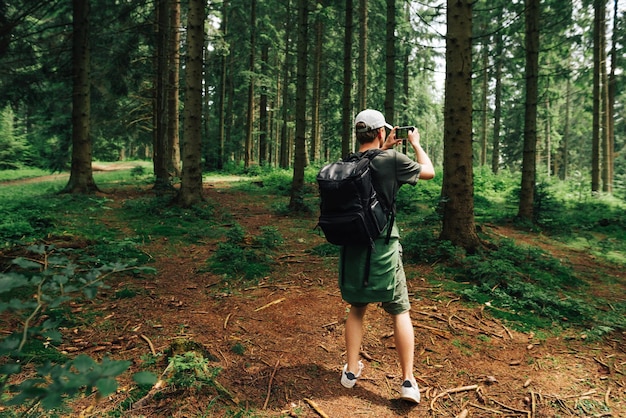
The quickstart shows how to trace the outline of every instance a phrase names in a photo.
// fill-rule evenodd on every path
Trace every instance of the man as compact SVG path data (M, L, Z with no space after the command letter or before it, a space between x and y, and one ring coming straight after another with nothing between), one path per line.
M403 154L392 149L403 141L395 137L397 128L388 124L381 112L366 108L355 117L356 137L359 143L359 154L374 149L384 150L371 160L372 180L376 192L387 204L393 204L399 187L404 184L415 185L419 179L432 179L435 173L431 160L420 144L420 135L417 129L410 131L407 139L416 154L416 162ZM413 374L414 350L414 332L410 314L410 305L405 275L401 259L401 247L399 243L399 229L394 221L388 243L386 230L375 243L375 249L371 254L370 267L373 275L376 269L395 269L395 287L393 301L382 303L383 309L393 316L395 343L402 371L401 399L416 403L420 402L420 392ZM364 367L359 357L363 334L363 320L368 304L345 300L351 304L345 327L345 337L347 360L341 375L341 384L347 388L353 388ZM363 256L367 250L362 247L345 247L340 256L340 266L344 263L362 263L370 257ZM346 274L340 279L340 284L358 269L342 269ZM389 258L389 247L399 253ZM388 137L385 128L392 130Z

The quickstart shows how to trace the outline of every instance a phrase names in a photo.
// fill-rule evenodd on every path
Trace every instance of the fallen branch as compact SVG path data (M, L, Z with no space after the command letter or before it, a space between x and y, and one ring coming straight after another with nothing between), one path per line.
M140 337L147 342L150 348L151 352L155 357L157 354L155 350L154 346L150 339L146 336L142 334L141 333Z
M281 302L285 300L285 298L280 298L278 299L273 301L267 304L256 309L255 308L255 312L257 312L275 304L281 303Z
M468 385L470 386L465 386L454 388L448 389L440 393L431 400L430 407L431 410L434 410L434 405L437 400L442 397L447 395L456 393L469 391L473 390L476 390L480 387L477 385Z
M417 323L413 323L413 326L416 327L426 329L432 331L442 338L446 338L447 339L449 338L446 331L440 329Z
M223 327L224 331L226 329L230 318L232 314L233 313L229 313L226 317L224 321Z
M280 360L277 360L276 364L273 370L269 380L267 393L265 401L263 406L263 410L265 410L266 409L269 402L269 400L271 392L272 383L277 370L280 362Z
M315 402L310 399L306 398L304 398L304 401L312 407L315 411L318 414L323 418L329 418L329 417Z
M507 405L492 398L491 397L491 401L510 411L517 413L524 414L530 417L531 411L517 409L513 407Z
M485 407L481 405L470 402L468 405L473 407L479 409L489 412L493 414L502 414L502 412L501 411Z

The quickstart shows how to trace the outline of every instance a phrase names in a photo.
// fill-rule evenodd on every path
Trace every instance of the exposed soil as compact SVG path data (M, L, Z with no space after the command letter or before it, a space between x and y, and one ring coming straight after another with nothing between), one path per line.
M258 283L229 292L219 277L205 271L206 262L218 244L212 241L178 248L163 238L147 244L143 250L150 255L159 273L155 276L119 278L91 304L75 307L77 312L93 310L102 313L90 326L66 330L64 349L68 352L133 360L132 369L121 377L118 393L98 401L92 396L73 403L74 416L105 416L127 402L136 387L129 376L140 369L147 354L166 352L178 338L198 342L214 357L211 364L222 369L217 378L224 390L180 391L167 386L120 415L127 417L289 416L306 417L528 417L626 417L626 334L615 334L601 342L589 342L582 333L573 332L557 337L519 333L491 316L489 306L471 306L425 279L433 272L430 266L406 264L416 338L415 370L422 393L422 403L413 406L399 400L400 375L390 318L378 307L372 306L367 314L363 353L365 370L355 389L344 389L339 382L340 370L345 361L343 330L348 306L342 301L336 284L336 260L312 255L308 250L324 241L314 230L315 218L279 217L270 210L270 201L236 191L227 182L207 184L205 195L221 213L229 214L251 234L257 234L261 226L275 226L285 240L270 276ZM489 226L493 233L539 245L587 271L609 271L585 254L571 252L538 235L528 235L509 228ZM610 300L624 300L626 293L626 275L615 269L615 288L597 290ZM138 191L122 190L106 195L117 206ZM113 299L114 292L125 287L139 290L135 298ZM102 213L102 221L126 228L108 213ZM156 369L164 371L167 363L161 360Z

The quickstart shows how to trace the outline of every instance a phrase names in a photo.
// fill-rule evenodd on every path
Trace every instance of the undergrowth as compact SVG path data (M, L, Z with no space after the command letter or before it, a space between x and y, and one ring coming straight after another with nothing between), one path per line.
M269 274L273 260L272 253L284 242L276 227L267 226L262 227L259 235L249 239L243 227L235 223L226 233L226 241L219 243L217 249L208 261L208 269L214 273L222 276L227 279L241 279L249 281L263 277Z
M217 248L206 264L206 269L221 276L228 292L237 284L255 281L270 274L276 253L284 243L279 231L268 225L254 235L232 220L232 214L221 212L210 201L186 210L172 204L170 198L150 195L125 200L121 208L106 196L72 196L55 194L63 185L40 184L20 187L19 193L8 185L0 186L0 243L5 252L18 253L44 238L79 245L73 251L55 250L55 257L71 257L72 262L90 268L77 270L69 262L50 264L59 267L54 274L1 277L0 282L1 310L13 309L22 326L1 341L0 348L9 359L0 368L6 390L7 377L20 371L18 362L35 362L36 381L25 380L23 386L10 389L17 398L55 406L72 395L75 388L109 393L115 386L113 377L127 367L125 363L99 363L83 357L71 358L51 347L61 338L58 328L81 320L66 308L76 291L83 297L93 297L103 282L99 279L111 265L119 270L149 262L150 256L142 251L143 243L162 238L176 245L217 241ZM507 172L494 176L484 168L475 172L475 217L481 237L488 245L480 251L470 255L438 237L442 221L439 208L442 177L401 189L397 199L398 217L406 263L429 263L444 287L460 295L469 303L480 304L515 328L526 331L542 330L556 333L573 330L590 339L600 338L614 331L626 329L626 302L592 297L591 286L610 286L613 279L598 269L592 278L583 276L565 259L558 259L541 249L488 235L490 226L504 223L547 235L567 248L592 254L602 263L623 266L626 262L625 202L607 195L581 193L582 178L561 182L540 178L536 189L535 222L531 225L514 224L519 186L517 177ZM291 182L291 171L256 168L240 174L248 177L237 184L238 189L267 199L268 208L286 214ZM217 375L217 370L208 370L205 375L188 375L182 370L205 370L194 358L177 358L173 363L182 373L171 382L174 386L187 387L210 385ZM314 178L319 167L309 167L306 172L303 200L313 211L320 206ZM134 186L146 184L146 173L137 169L114 185ZM328 243L311 249L311 253L324 257L335 257L338 249ZM59 381L74 382L72 387L52 386L53 391L41 392L39 384ZM131 285L114 293L117 299L134 297L136 290ZM149 373L136 379L144 391L154 382ZM12 268L28 269L34 267L21 258ZM84 372L99 376L96 380L86 380L77 375ZM73 282L83 276L82 284ZM247 412L240 409L233 416Z

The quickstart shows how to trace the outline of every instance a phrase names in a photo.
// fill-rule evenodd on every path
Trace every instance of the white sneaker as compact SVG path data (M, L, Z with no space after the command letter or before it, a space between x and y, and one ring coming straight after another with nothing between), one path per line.
M401 387L401 399L411 402L416 403L420 402L421 397L418 386L416 382L412 382L409 380L405 380Z
M358 363L359 371L355 374L347 370L348 365L346 363L344 366L341 377L341 383L344 387L348 388L352 388L355 384L358 378L359 378L364 367L363 363L360 360Z

